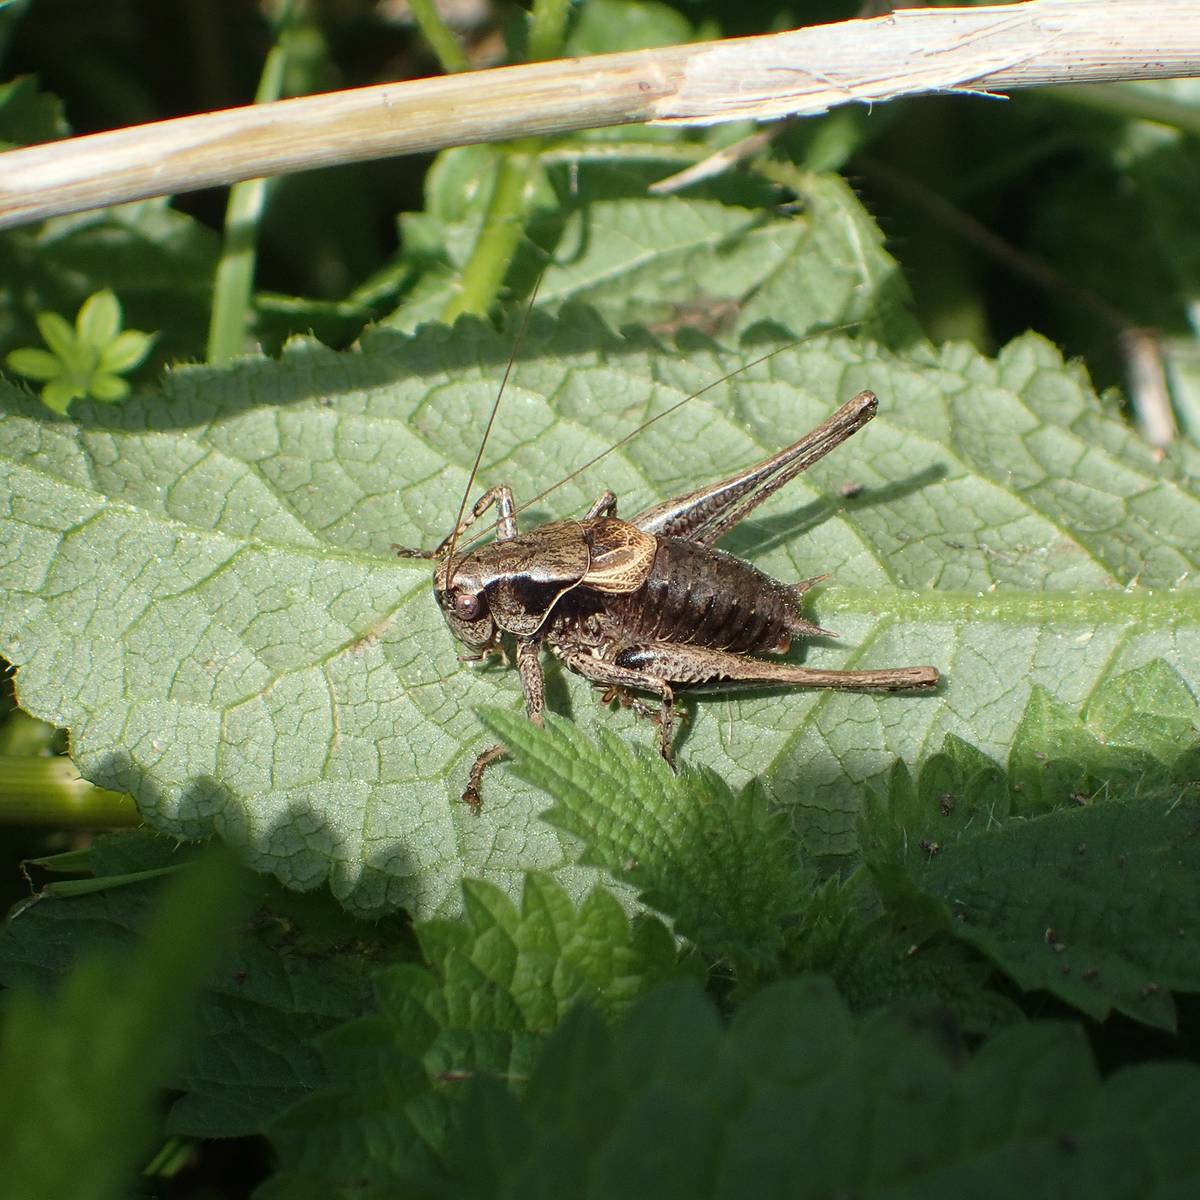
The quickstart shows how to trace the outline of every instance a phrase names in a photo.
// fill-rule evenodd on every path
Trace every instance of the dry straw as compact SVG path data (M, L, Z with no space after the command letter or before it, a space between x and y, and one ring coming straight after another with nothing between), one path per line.
M0 155L0 227L126 201L335 164L469 144L638 122L710 123L818 114L845 103L876 104L902 96L933 93L994 93L1032 86L1186 76L1200 73L1200 4L1193 0L1028 0L1024 3L966 8L901 9L889 15L748 38L539 63L368 87L192 116L16 150Z

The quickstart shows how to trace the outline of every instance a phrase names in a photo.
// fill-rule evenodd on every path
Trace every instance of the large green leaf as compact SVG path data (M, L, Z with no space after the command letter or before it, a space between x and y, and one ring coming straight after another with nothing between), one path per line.
M366 925L353 920L322 891L300 896L243 871L236 884L254 903L254 920L218 927L224 938L222 953L197 982L199 995L190 1027L192 1053L180 1055L170 1082L179 1092L165 1121L168 1132L194 1136L235 1137L260 1132L268 1120L327 1080L315 1042L318 1035L370 1008L371 972L416 950L398 919ZM129 957L148 939L168 896L172 877L194 873L194 854L144 830L99 839L91 848L44 862L51 869L93 871L89 879L51 883L10 916L0 932L0 981L16 995L36 992L38 1005L78 987L90 956ZM171 931L187 954L199 954L177 927ZM130 1018L144 1022L156 1016L158 1007ZM31 1119L48 1120L45 1111Z
M520 1103L490 1081L480 1081L455 1128L448 1155L453 1180L444 1193L458 1197L829 1197L1063 1196L1092 1192L1111 1197L1182 1196L1195 1186L1198 1162L1187 1116L1200 1091L1196 1068L1161 1063L1120 1073L1102 1086L1080 1029L1044 1022L1012 1027L968 1060L934 1020L880 1013L853 1019L824 981L808 979L774 986L753 997L723 1029L708 1003L679 984L646 997L614 1034L583 1013L561 1025Z
M134 793L151 824L188 838L218 832L294 887L313 887L329 876L336 894L361 911L404 903L423 915L456 910L462 874L487 878L514 893L525 869L552 869L579 896L593 875L573 865L575 844L537 819L546 797L493 769L478 818L457 802L469 764L487 737L473 714L479 705L519 703L514 674L462 667L430 595L428 568L393 556L392 543L433 545L450 525L512 338L466 321L451 330L380 331L353 354L297 343L279 361L245 360L229 371L181 370L165 380L164 394L58 421L13 389L4 389L0 442L5 554L0 574L0 645L18 668L18 695L28 710L71 729L73 754L88 779ZM580 510L608 485L627 512L757 459L797 436L862 386L880 393L880 419L735 531L727 546L784 579L834 574L809 607L843 641L810 646L809 661L825 665L937 664L947 681L937 697L761 693L699 701L679 748L685 759L713 767L735 787L758 774L793 814L814 853L850 853L864 785L900 759L916 761L953 733L1002 760L1035 686L1076 710L1106 678L1160 657L1194 688L1200 653L1200 599L1185 584L1200 555L1200 503L1186 481L1198 456L1158 462L1044 341L1026 336L991 361L963 347L896 352L837 336L795 345L691 403L525 514L525 523ZM556 318L535 314L478 486L506 480L521 498L533 495L664 407L771 346L716 348L690 335L672 347L568 307ZM631 715L603 716L589 688L550 671L553 709L647 739Z
M897 263L883 248L881 234L843 179L779 167L768 177L734 171L688 193L688 198L647 196L648 186L709 152L704 146L679 142L678 132L654 127L615 141L613 131L597 131L553 144L538 160L544 169L532 223L537 242L553 246L550 256L528 254L514 273L514 286L523 294L538 280L538 305L552 309L569 302L587 303L616 327L637 324L664 331L689 326L732 333L790 330L798 335L814 327L856 323L894 347L920 336L905 303L908 294ZM440 155L427 180L427 210L403 217L407 256L415 262L448 260L454 271L427 275L385 321L406 331L441 314L478 239L497 151L487 147L466 147ZM770 215L770 208L787 199L796 212L787 218Z
M544 1040L581 1000L610 1018L624 1015L642 993L677 973L675 943L664 926L652 917L631 924L609 891L597 887L577 908L554 881L534 874L526 877L520 909L490 884L464 883L464 918L460 921L434 921L417 928L428 967L405 963L375 973L378 1010L329 1032L320 1042L328 1079L311 1096L277 1118L269 1129L283 1160L281 1172L262 1192L263 1198L341 1195L338 1185L351 1175L354 1193L371 1195L398 1173L404 1177L428 1171L444 1148L446 1127L465 1082L482 1075L520 1090L538 1060Z
M797 861L795 841L779 813L771 811L761 788L751 784L735 795L714 772L686 770L673 774L655 750L635 753L604 729L595 742L569 723L549 714L546 729L538 729L521 714L497 711L485 714L485 720L516 756L514 771L554 796L557 803L543 815L548 822L578 837L585 847L583 859L638 887L640 901L671 917L675 930L712 956L730 956L743 967L777 958L783 946L783 924L813 903L814 878Z
M1200 1162L1191 1131L1200 1075L1193 1065L1158 1063L1121 1071L1102 1084L1081 1028L1047 1021L1015 1024L968 1058L950 1029L928 1009L852 1016L826 980L810 977L769 987L750 999L724 1028L709 1001L682 983L662 987L640 999L617 1029L608 1028L584 1007L567 1015L545 1046L521 1095L486 1073L453 1081L434 1094L419 1070L394 1052L373 1091L331 1090L297 1108L272 1131L282 1170L262 1191L262 1197L431 1195L461 1197L829 1197L1054 1197L1089 1193L1110 1197L1192 1195ZM395 1024L396 1047L417 1042L423 1031L414 1023ZM376 1062L346 1027L343 1048L371 1066ZM341 1125L364 1111L370 1118L342 1132Z
M1014 740L1007 774L972 747L949 735L942 752L925 760L915 783L901 763L893 769L886 794L870 805L864 824L864 852L885 895L902 913L916 905L943 930L979 949L1025 989L1043 988L1100 1020L1116 1009L1138 1021L1173 1029L1176 1017L1171 990L1200 992L1200 895L1194 885L1200 862L1195 834L1200 815L1200 709L1177 674L1157 662L1105 681L1078 716L1040 690L1034 692Z
M136 1167L154 1145L156 1097L194 1040L197 992L219 956L226 931L240 920L246 900L244 875L225 854L212 853L176 876L159 897L158 911L145 924L141 941L118 949L102 937L91 942L58 991L50 998L29 987L14 987L8 994L0 1050L0 1158L6 1165L0 1195L15 1198L73 1195L86 1200L108 1200L128 1194Z

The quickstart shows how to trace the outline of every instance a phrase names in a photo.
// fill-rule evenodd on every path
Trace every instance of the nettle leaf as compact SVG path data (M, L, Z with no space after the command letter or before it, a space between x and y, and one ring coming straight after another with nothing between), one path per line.
M514 754L514 773L546 790L556 802L543 819L581 839L584 847L580 862L603 867L613 878L636 886L640 901L671 919L674 930L697 946L704 961L722 960L744 992L775 974L817 971L830 974L856 1009L892 1002L898 995L937 996L971 1031L987 1031L1019 1015L1015 1005L987 989L992 964L960 942L944 937L935 945L925 941L914 955L914 925L888 920L866 873L820 881L802 863L796 836L754 780L735 795L714 772L683 767L674 774L652 749L633 750L603 728L594 740L567 721L548 715L546 729L536 729L522 714L488 710L483 717ZM889 813L878 823L889 829Z
M772 811L762 790L752 782L736 796L714 772L687 770L674 775L654 750L635 753L610 732L602 730L594 741L568 722L549 716L546 730L537 729L520 715L495 710L484 715L488 724L517 754L515 773L549 792L558 802L543 815L549 823L582 839L587 848L581 862L605 868L612 876L638 887L640 900L672 918L676 930L709 953L766 963L782 950L784 920L799 913L809 901L816 880L798 865L797 847L782 815Z
M542 271L538 303L586 302L615 325L640 324L666 331L689 326L711 332L771 334L852 323L891 345L919 340L918 331L906 307L908 293L896 262L884 249L882 235L841 176L818 176L781 168L773 190L760 176L738 173L712 185L708 195L647 197L645 188L687 162L670 160L681 148L701 157L711 151L672 143L644 150L645 160L616 171L608 164L613 151L596 135L547 158L563 221L554 258ZM796 215L790 219L764 219L763 207L786 197L795 197Z
M1010 823L1000 832L960 841L913 871L917 888L944 903L955 934L984 952L1023 988L1044 988L1099 1020L1115 1009L1139 1021L1172 1030L1176 1009L1169 990L1200 991L1200 901L1195 884L1200 863L1195 833L1200 822L1200 802L1194 794L1167 793L1133 802L1112 802Z
M940 928L981 951L1023 988L1043 988L1099 1020L1115 1009L1144 1023L1173 1029L1176 1015L1171 990L1200 991L1200 902L1195 885L1200 859L1195 833L1200 821L1200 709L1177 674L1158 661L1105 682L1078 715L1040 691L1032 695L1014 741L1007 774L975 749L949 737L942 753L926 760L915 783L902 764L893 769L886 796L877 800L864 824L864 847L876 877L893 906L912 912L915 901ZM1029 745L1052 745L1051 753L1032 752Z
M732 172L680 196L647 196L647 186L711 153L712 146L686 142L675 129L647 128L613 141L613 131L595 131L557 142L542 155L544 202L531 219L531 236L556 248L551 257L528 255L515 273L518 292L526 295L537 279L538 307L555 310L568 303L587 304L614 326L643 325L665 334L683 328L778 337L785 328L798 336L813 328L853 324L892 346L918 341L920 334L906 306L908 293L897 263L884 249L882 235L844 180L780 167L771 179L747 172ZM420 322L436 319L458 286L458 273L469 259L485 216L497 151L476 145L442 153L428 176L426 212L404 216L406 253L419 260L447 258L455 270L427 275L384 322L411 332ZM784 200L794 201L795 215L785 218L765 215Z
M562 887L544 875L532 874L526 878L520 909L496 886L471 880L463 883L464 913L462 920L425 922L417 930L427 967L400 965L378 973L374 982L381 1010L380 1023L394 1029L389 1043L406 1030L424 1030L426 1041L402 1048L420 1055L431 1080L454 1080L482 1070L519 1084L527 1076L540 1041L578 1001L585 1001L610 1017L622 1014L632 999L654 984L677 974L675 943L664 925L654 918L639 918L633 926L615 898L603 888L594 888L577 907Z
M506 991L523 1027L539 1032L554 1026L571 1005L583 999L605 1015L619 1015L632 997L675 971L676 948L664 925L652 918L638 919L633 925L613 896L603 888L594 888L577 908L564 889L543 874L526 876L520 910L498 887L475 881L464 882L464 918L458 922L432 921L417 927L426 961L442 976L445 1006L441 1014L444 1022L464 1016L479 1003L480 991Z
M158 893L159 908L146 922L136 945L91 944L51 997L28 985L15 987L7 994L0 1057L0 1156L6 1164L4 1192L12 1196L77 1196L87 1200L107 1200L128 1194L138 1161L144 1162L159 1126L155 1116L156 1098L194 1039L196 993L218 957L226 931L244 912L246 872L235 866L227 852L211 852Z
M547 1047L523 1099L488 1081L476 1082L451 1133L447 1194L462 1197L602 1197L918 1196L1099 1194L1129 1196L1169 1194L1193 1181L1196 1167L1191 1109L1200 1099L1200 1074L1193 1066L1159 1065L1124 1070L1102 1084L1080 1028L1048 1022L1012 1026L968 1059L932 1019L906 1021L883 1013L854 1019L828 984L812 979L772 986L750 999L724 1029L707 999L681 985L656 991L639 1003L622 1027L612 1032L584 1011L567 1018Z
M429 922L417 930L428 965L398 964L375 974L378 1013L347 1023L321 1039L328 1085L275 1121L270 1132L282 1159L282 1173L263 1191L263 1196L328 1195L348 1178L369 1195L396 1182L435 1172L465 1081L484 1075L520 1091L539 1057L544 1040L580 1002L611 1018L623 1016L639 995L677 973L675 942L662 924L651 917L631 922L611 894L598 887L577 907L559 885L545 876L529 875L519 909L494 885L464 883L464 920Z
M203 979L193 1031L194 1048L179 1066L173 1082L181 1094L165 1120L168 1131L189 1136L232 1137L261 1132L267 1120L327 1081L324 1065L315 1043L318 1036L366 1010L371 998L370 972L406 948L390 921L368 927L355 923L324 894L300 897L260 882L256 917L239 928L217 965ZM141 831L101 838L85 855L75 854L60 867L95 871L85 891L54 883L8 919L0 936L0 984L50 994L69 979L77 963L91 954L128 955L144 942L171 883L160 876L168 869L175 880L194 871L194 852L180 851L167 840Z
M1183 677L1160 659L1106 681L1092 696L1079 716L1042 689L1035 689L1017 732L1009 759L1014 809L1027 812L1068 802L1079 804L1111 794L1130 796L1200 777L1200 709Z
M182 369L167 377L162 395L54 420L13 389L0 391L0 472L5 553L0 573L0 647L18 667L17 692L28 711L71 729L73 756L87 779L133 793L151 825L184 838L219 834L292 886L310 889L328 878L336 895L359 912L405 904L421 917L458 911L462 876L485 878L515 895L526 870L552 870L577 898L595 881L569 837L538 820L547 799L500 768L489 772L480 817L458 803L468 769L487 737L474 712L483 705L519 705L514 673L464 668L432 599L428 566L395 558L393 544L434 546L451 524L513 337L465 320L452 329L380 330L350 354L298 342L277 361L245 359L230 370ZM1200 553L1199 455L1184 448L1159 463L1043 340L1025 336L991 361L964 347L894 351L832 335L787 348L660 422L523 515L524 523L578 512L609 486L627 513L773 453L865 386L881 395L881 417L735 531L725 546L785 580L833 574L808 607L842 641L808 646L807 662L832 666L938 665L947 682L936 697L755 693L697 701L679 747L681 760L714 769L734 790L759 775L817 855L852 854L864 787L899 760L918 761L952 732L996 759L1006 754L1035 687L1077 710L1106 679L1160 658L1193 689L1200 655L1200 600L1185 583ZM519 498L536 494L667 406L778 344L760 319L752 345L721 348L691 333L673 347L631 328L620 338L594 313L565 307L557 317L535 314L477 487L507 481ZM589 686L550 670L550 707L584 726L647 740L632 714L603 714ZM861 287L887 287L868 270Z

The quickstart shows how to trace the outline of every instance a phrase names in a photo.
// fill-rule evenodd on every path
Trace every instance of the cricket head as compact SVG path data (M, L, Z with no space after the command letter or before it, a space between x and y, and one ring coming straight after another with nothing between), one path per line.
M479 571L472 563L473 553L445 560L439 564L434 573L434 589L436 598L448 627L454 638L474 653L483 654L498 643L500 632L491 613L486 588Z
M440 563L434 574L434 592L451 633L461 642L480 654L495 645L502 632L528 638L537 633L562 595L582 583L591 562L590 548L578 522L566 521L543 526L532 533L485 544Z

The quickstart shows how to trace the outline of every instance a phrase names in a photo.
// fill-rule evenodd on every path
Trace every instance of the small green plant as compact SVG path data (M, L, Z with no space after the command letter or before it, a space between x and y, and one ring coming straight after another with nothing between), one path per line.
M90 295L80 308L73 327L59 313L43 311L36 314L36 322L48 349L21 347L10 352L5 360L11 370L31 380L42 382L41 399L53 411L65 414L72 400L86 398L111 404L127 397L131 386L122 376L144 361L155 336L135 329L121 330L122 308L113 291L106 289Z

